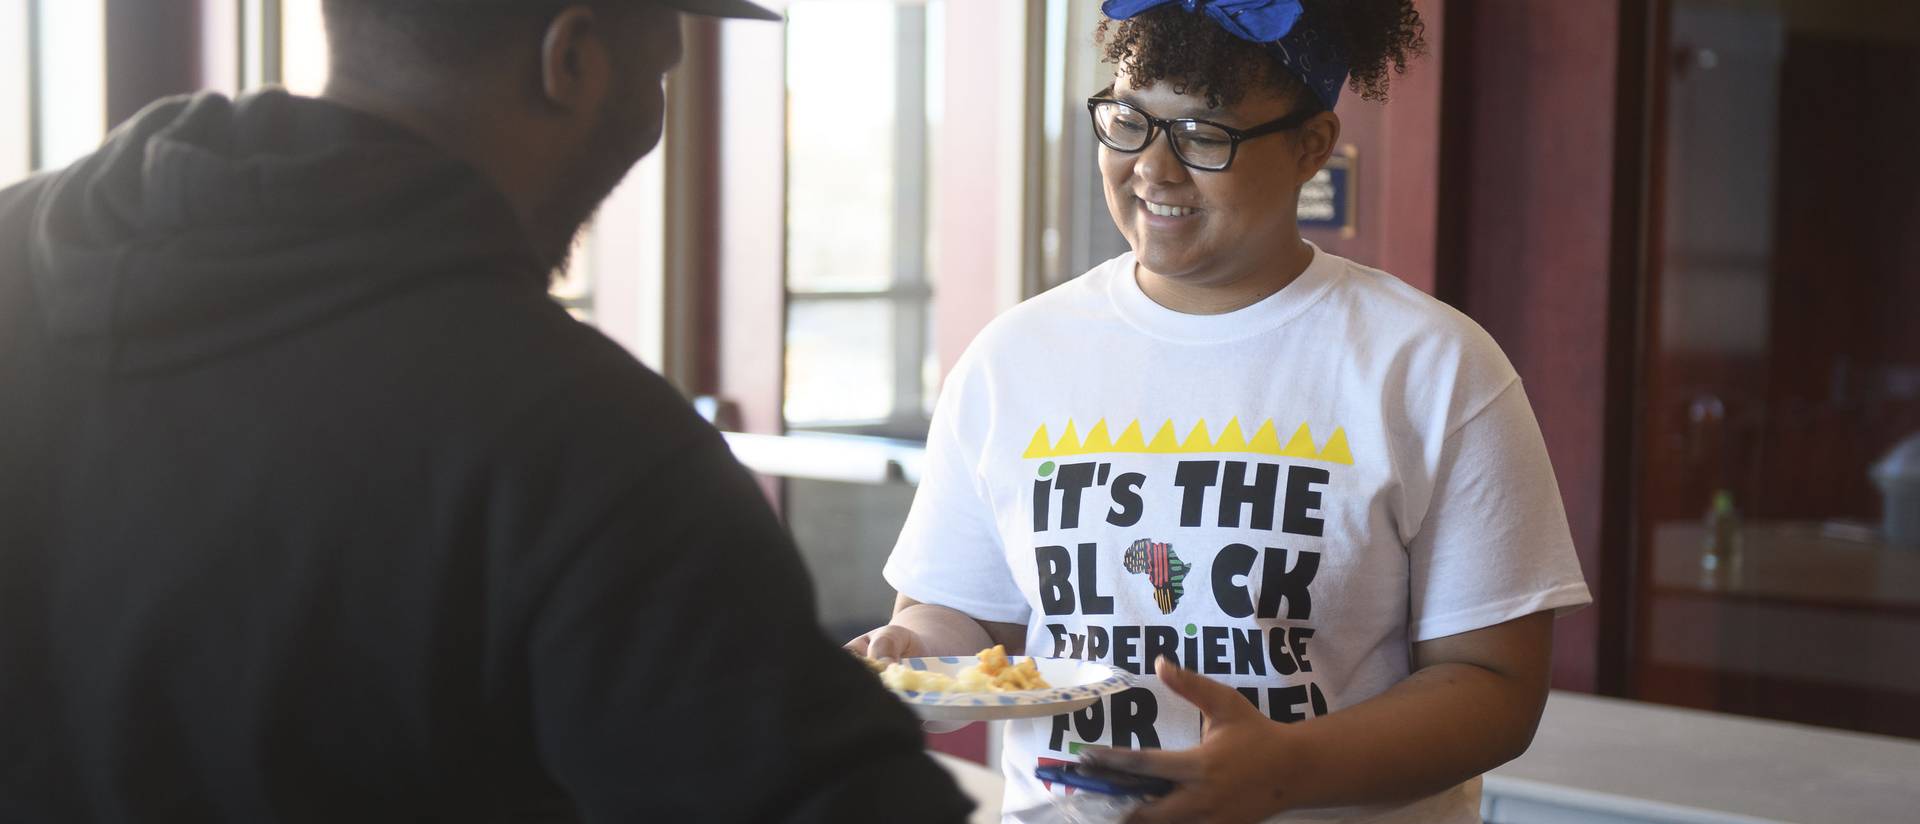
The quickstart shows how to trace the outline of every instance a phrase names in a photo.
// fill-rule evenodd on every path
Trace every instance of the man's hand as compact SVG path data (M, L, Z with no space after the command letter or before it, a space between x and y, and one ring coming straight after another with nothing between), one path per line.
M1200 746L1186 751L1085 749L1081 755L1090 764L1177 781L1179 788L1168 796L1138 810L1128 820L1129 824L1195 823L1200 824L1252 824L1287 809L1288 795L1279 778L1289 763L1302 757L1285 726L1269 719L1241 694L1224 684L1180 668L1163 656L1156 663L1156 673L1172 691L1196 705L1206 721Z

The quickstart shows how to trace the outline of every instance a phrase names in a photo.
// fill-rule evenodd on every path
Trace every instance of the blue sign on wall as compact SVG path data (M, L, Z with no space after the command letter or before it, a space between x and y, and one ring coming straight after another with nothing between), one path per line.
M1302 187L1298 207L1298 225L1303 229L1318 229L1339 231L1343 237L1352 237L1356 229L1355 179L1356 152L1352 146L1348 146L1333 155L1319 173Z

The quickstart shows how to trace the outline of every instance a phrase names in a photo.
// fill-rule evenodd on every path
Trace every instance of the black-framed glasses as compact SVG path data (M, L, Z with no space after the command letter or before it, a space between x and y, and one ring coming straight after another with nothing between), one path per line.
M1285 116L1244 130L1197 118L1158 118L1129 103L1103 94L1090 97L1087 102L1097 140L1112 150L1125 153L1137 153L1147 148L1161 131L1168 135L1175 156L1186 166L1203 171L1225 171L1232 163L1240 143L1255 138L1296 128L1309 120L1320 111L1311 107L1295 111Z

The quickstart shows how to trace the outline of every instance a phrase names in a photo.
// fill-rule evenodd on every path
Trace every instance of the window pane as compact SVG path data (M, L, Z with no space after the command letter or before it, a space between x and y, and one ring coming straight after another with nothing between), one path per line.
M1666 79L1662 241L1649 353L1640 551L1653 585L1637 606L1645 642L1635 669L1636 697L1874 732L1920 737L1920 660L1911 654L1920 625L1920 329L1911 318L1920 301L1920 247L1913 242L1920 124L1911 114L1920 101L1920 35L1893 36L1880 4L1863 0L1782 5L1678 0L1670 18L1675 69Z
M29 58L27 0L0 0L0 188L15 182L30 172L31 164Z
M893 281L896 177L896 9L889 3L802 0L788 9L788 277L794 291L881 291ZM857 94L849 94L849 78L859 78Z
M320 0L281 0L282 52L282 82L289 91L305 95L317 95L323 90L329 63Z
M279 0L238 0L240 31L240 88L247 91L277 80L279 75L278 38L269 38L269 29L277 30ZM276 44L276 48L268 49L269 44Z
M104 24L103 0L62 0L37 3L38 79L37 168L48 169L63 167L95 149L104 135L106 122Z
M797 427L883 421L889 416L893 397L893 315L891 301L884 299L800 301L789 307L786 354L787 388L784 410L789 425Z
M875 408L824 410L802 396L807 391L798 375L788 382L789 426L885 422L885 427L862 426L863 431L911 438L926 403L921 366L928 348L928 193L939 75L930 57L943 30L943 3L914 1L798 0L788 6L786 83L788 97L786 235L787 284L791 296L856 293L889 294L894 300L875 311L893 313L883 321L891 336L861 344L879 322L845 330L792 328L789 348L859 349L872 362L892 365L883 379L860 396L886 399ZM806 356L796 351L788 359L805 370ZM857 95L850 93L849 78L859 78Z

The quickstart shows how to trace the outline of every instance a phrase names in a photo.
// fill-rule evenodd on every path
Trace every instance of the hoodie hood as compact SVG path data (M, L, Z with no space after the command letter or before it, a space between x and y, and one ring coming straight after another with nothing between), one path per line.
M382 296L439 278L487 276L523 278L530 288L544 288L544 274L509 203L478 171L392 123L327 102L270 90L234 101L214 94L158 102L114 133L101 149L53 177L34 206L27 244L28 262L49 342L65 360L123 374L161 370L216 358L319 323Z

